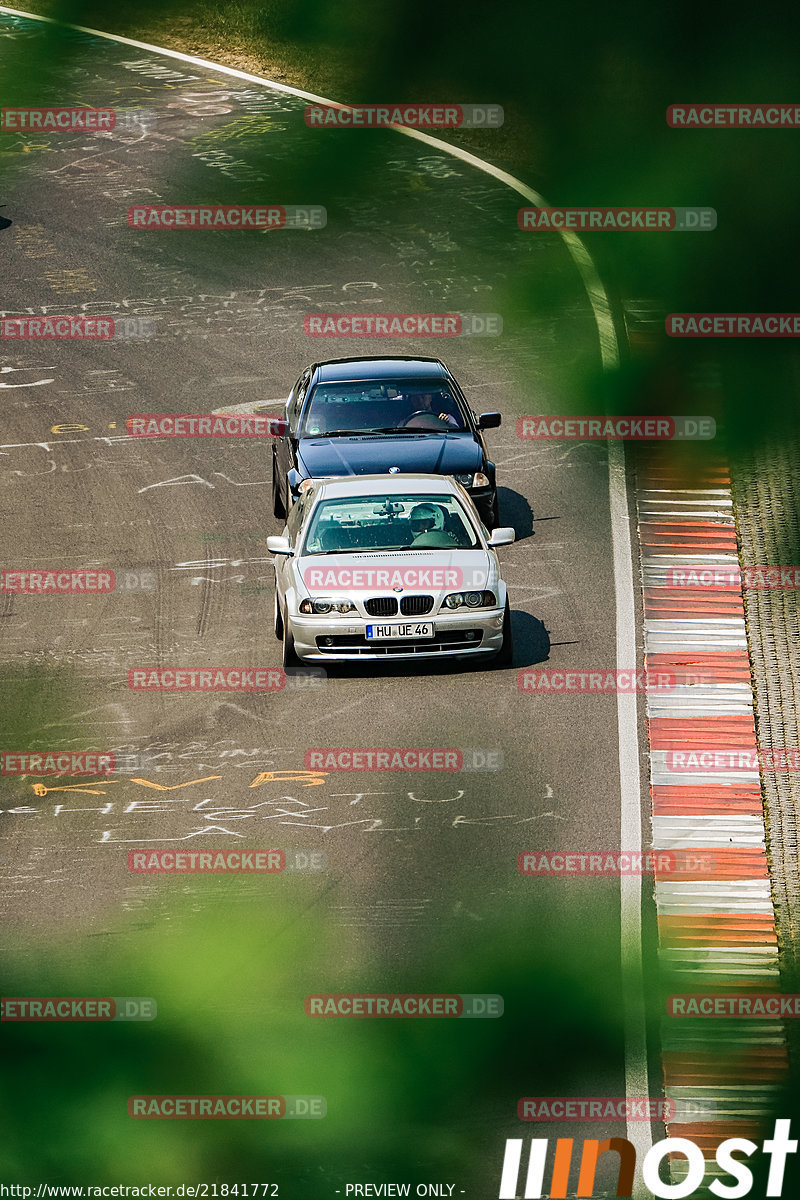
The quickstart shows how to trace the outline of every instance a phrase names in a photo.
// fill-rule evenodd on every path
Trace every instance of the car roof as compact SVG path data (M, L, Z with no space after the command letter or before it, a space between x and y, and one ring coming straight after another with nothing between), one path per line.
M449 378L449 372L442 362L436 358L402 356L347 358L326 361L313 364L311 369L315 374L318 381L340 381L351 382L365 380L437 376L445 379Z
M314 482L314 490L317 496L328 498L374 495L377 491L385 495L434 492L444 495L461 495L461 488L451 477L436 474L424 473L401 474L396 475L380 474L350 476L324 477Z

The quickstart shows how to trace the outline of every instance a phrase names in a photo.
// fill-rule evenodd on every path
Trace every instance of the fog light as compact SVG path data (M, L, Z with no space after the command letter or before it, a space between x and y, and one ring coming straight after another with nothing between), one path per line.
M324 637L320 640L322 646L329 647L333 645L333 638L329 637Z
M478 634L474 631L466 631L465 635L465 640L472 641L477 640Z

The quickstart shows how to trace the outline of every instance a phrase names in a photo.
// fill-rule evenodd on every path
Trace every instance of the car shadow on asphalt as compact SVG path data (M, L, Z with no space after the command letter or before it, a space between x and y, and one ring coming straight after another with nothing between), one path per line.
M514 641L514 668L528 667L545 661L549 658L551 644L549 633L542 621L527 612L512 610L512 630Z
M534 531L534 518L532 509L527 499L519 493L508 488L498 487L498 494L499 522L501 526L513 526L516 533L516 541L518 542L533 535Z

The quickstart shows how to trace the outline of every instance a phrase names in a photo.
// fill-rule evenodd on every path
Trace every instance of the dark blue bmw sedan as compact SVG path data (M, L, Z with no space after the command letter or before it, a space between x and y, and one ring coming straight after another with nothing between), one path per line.
M338 359L312 364L299 377L286 403L284 435L273 440L273 507L276 517L285 517L306 478L384 473L432 473L452 476L467 489L488 529L499 524L494 463L489 459L482 431L501 425L500 412L474 414L454 377L439 359L399 356Z

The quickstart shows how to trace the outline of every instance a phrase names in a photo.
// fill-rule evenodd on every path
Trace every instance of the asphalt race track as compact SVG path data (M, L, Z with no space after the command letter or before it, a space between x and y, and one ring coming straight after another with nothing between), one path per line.
M31 992L44 995L43 947L60 947L86 994L158 995L160 1038L171 1035L165 960L191 958L178 984L220 1029L234 1012L302 1023L302 998L310 992L450 990L504 995L507 1015L524 1029L532 1005L551 1006L553 1029L539 1024L538 1044L520 1045L494 1021L465 1023L470 1035L450 1048L460 1070L491 1073L501 1058L507 1082L452 1099L443 1117L473 1143L469 1180L496 1188L502 1138L531 1134L514 1116L518 1097L531 1094L625 1095L624 1056L614 1016L603 1027L612 1049L598 1061L576 1052L570 1084L533 1078L553 1044L568 1047L575 1011L619 1012L620 880L526 878L517 872L517 854L530 848L620 847L619 753L615 696L530 696L516 686L524 667L616 666L607 451L602 444L520 441L516 417L568 408L570 380L600 368L597 326L576 269L559 238L517 230L518 196L484 172L393 132L346 133L307 129L301 99L119 44L77 33L46 79L44 102L147 110L146 126L95 133L2 133L2 316L58 314L145 318L148 335L105 342L3 342L0 347L3 562L9 570L97 568L146 582L147 589L106 595L3 595L1 667L15 750L109 751L129 767L104 780L2 778L3 947ZM514 524L517 541L499 552L512 603L516 658L511 670L442 663L336 666L323 676L290 678L280 691L183 694L132 691L127 681L131 667L279 667L281 646L272 633L273 574L264 539L282 528L272 514L268 439L130 439L125 418L138 413L277 412L301 369L313 360L359 354L421 353L443 357L477 411L500 409L504 424L486 435L499 472L501 524ZM258 231L135 230L126 222L129 205L202 202L324 205L325 228ZM499 337L345 339L308 337L302 330L306 313L351 311L501 313L505 325ZM282 848L326 867L273 876L158 876L128 871L130 849ZM438 747L477 751L492 768L440 773L331 773L320 780L305 773L305 752L314 747ZM324 1021L308 1032L321 1070L284 1083L283 1091L326 1094L330 1131L346 1144L341 1161L367 1177L372 1159L364 1141L376 1097L347 1095L349 1126L336 1126L337 1089L348 1086L324 1066L330 1040L355 1034ZM44 55L46 34L39 24L0 15L0 58ZM226 938L253 918L265 959L296 955L292 973L236 974L254 948ZM424 1140L408 1158L420 1178L440 1178ZM142 1128L132 1122L121 1178L144 1151ZM51 1167L67 1145L50 1110ZM185 1078L171 1090L231 1091ZM395 1114L384 1097L375 1128L389 1129ZM149 1081L121 1079L120 1104ZM23 1137L33 1145L45 1132L29 1114ZM331 1183L311 1142L309 1171ZM470 951L489 944L496 955L471 966ZM214 963L228 963L223 986Z

